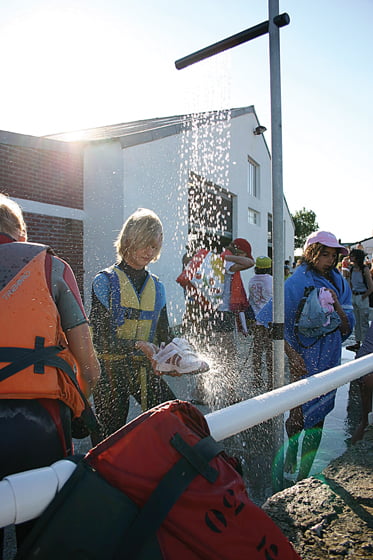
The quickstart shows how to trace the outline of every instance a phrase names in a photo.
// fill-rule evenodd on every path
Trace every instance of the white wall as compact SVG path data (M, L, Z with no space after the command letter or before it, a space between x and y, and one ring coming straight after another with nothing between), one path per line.
M267 223L268 214L272 214L271 158L263 136L253 134L254 128L259 124L253 112L231 120L231 148L230 171L230 190L238 195L237 222L237 236L244 237L251 243L254 257L268 254ZM286 203L284 202L283 212L285 225L284 230L284 260L294 253L294 229ZM248 194L248 156L260 166L260 197L254 197ZM260 213L260 221L258 225L249 224L247 213L249 207ZM253 273L253 269L243 273L246 287L248 279Z
M294 226L292 220L291 215L287 206L284 201L283 215L284 219L284 260L289 258L290 262L290 268L294 260Z
M180 169L180 135L174 135L151 142L123 149L124 212L126 217L139 207L150 208L158 214L164 226L164 241L161 256L158 262L149 265L149 269L156 274L165 285L168 303L168 313L171 324L179 324L184 310L184 301L183 290L176 282L176 278L181 271L181 257L185 250L188 230L187 217L187 172Z
M119 142L104 142L87 144L84 155L84 206L86 214L84 225L84 264L85 280L84 284L85 306L89 311L91 299L91 285L95 274L113 263L115 259L115 252L113 243L118 234L123 222L123 173L122 150Z

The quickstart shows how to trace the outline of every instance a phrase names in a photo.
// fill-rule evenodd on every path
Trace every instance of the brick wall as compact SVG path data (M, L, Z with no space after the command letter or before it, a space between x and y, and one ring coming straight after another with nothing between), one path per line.
M81 149L65 143L46 139L10 133L0 133L0 191L5 193L12 197L27 200L74 209L82 210L84 198L83 185L83 153ZM52 207L50 216L46 207L45 213L33 213L29 210L24 213L27 226L29 241L34 242L44 243L52 247L56 254L68 262L75 273L80 291L83 296L84 275L83 264L83 221L66 217L56 217Z
M83 221L56 217L25 212L24 215L28 230L28 240L31 242L43 243L50 246L58 256L65 260L72 268L77 280L81 295L83 296L84 275L83 262Z
M79 150L57 151L33 147L15 146L0 144L0 185L5 185L10 193L15 197L74 208L83 209L83 167L82 154Z

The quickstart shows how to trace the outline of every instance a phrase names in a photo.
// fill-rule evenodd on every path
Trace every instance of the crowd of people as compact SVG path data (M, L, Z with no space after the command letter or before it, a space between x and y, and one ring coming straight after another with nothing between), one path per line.
M366 340L369 327L369 299L373 291L372 270L367 263L367 256L362 248L355 248L350 251L339 242L333 233L322 231L316 231L307 237L302 257L290 267L289 260L284 261L285 323L284 327L285 349L287 355L291 382L308 377L339 365L341 361L342 346L354 333L355 343L345 347L357 353L360 348L371 347L366 343L362 346L362 341ZM260 256L254 259L254 275L250 278L247 288L246 316L251 312L250 332L253 343L251 368L254 382L264 391L273 388L272 371L272 260L267 256ZM284 468L285 474L300 481L309 475L321 440L325 418L334 408L336 391L332 391L290 411L286 424L288 439ZM186 320L192 330L197 325L205 334L210 327L215 335L214 317L227 307L222 306L212 313L204 296L203 303L193 278L193 256L189 254L188 263L180 278L189 280L189 286L185 284L187 302L192 306L193 312L187 311ZM306 295L314 288L323 303L327 302L333 313L331 328L325 327L319 336L312 333L300 334L297 325L299 308ZM366 376L360 383L363 407L361 423L352 438L352 442L358 441L366 427L371 401L371 376ZM199 251L194 258L199 272L203 269ZM239 324L237 312L235 322L231 311L230 331ZM233 340L225 345L219 347L234 349ZM298 450L301 441L300 460ZM234 243L228 249L234 250Z
M180 364L187 354L196 356L184 339L175 339L168 320L166 291L163 284L147 267L160 257L163 240L162 221L152 210L140 208L127 218L115 242L117 260L112 266L98 272L93 281L91 311L88 320L72 269L46 245L27 242L27 228L19 205L5 195L0 195L0 207L1 357L0 438L7 451L0 463L0 479L9 474L47 465L72 453L73 427L83 421L89 433L92 401L101 429L101 437L107 437L127 422L130 395L135 398L144 410L176 397L162 375L181 375L183 370ZM289 363L290 381L306 378L340 364L342 343L354 333L356 342L348 347L359 356L372 351L372 328L369 324L369 297L373 292L372 269L367 265L365 252L360 247L349 251L330 232L316 231L306 239L302 260L291 268L288 261L284 263L285 321L285 348ZM227 405L240 399L235 389L236 371L236 336L253 337L253 380L266 391L272 389L272 260L266 255L253 258L251 245L245 238L236 238L229 245L218 250L204 247L193 250L188 246L183 261L183 270L177 281L184 289L186 304L183 327L205 351L213 344L229 357L232 373L223 389ZM335 390L290 411L286 424L288 443L284 469L291 473L298 471L297 479L301 480L309 475L321 438L325 417L334 408ZM336 318L337 327L320 336L308 336L299 332L297 326L299 303L312 288L329 297L329 304ZM358 441L366 426L372 389L372 374L360 380L364 415L353 440ZM154 358L172 343L173 353L163 371ZM255 271L245 288L240 272L250 269ZM30 522L17 527L20 542L30 529ZM297 464L298 445L303 432L300 465Z

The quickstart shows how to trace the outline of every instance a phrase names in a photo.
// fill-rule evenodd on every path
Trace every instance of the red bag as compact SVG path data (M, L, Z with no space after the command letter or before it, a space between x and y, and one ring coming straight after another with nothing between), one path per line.
M157 531L158 541L164 560L235 560L246 558L253 560L299 560L300 558L280 530L268 516L248 498L243 480L233 466L233 460L224 454L213 451L211 460L199 452L204 442L216 444L209 435L209 428L203 415L191 403L175 400L158 406L144 413L91 450L85 459L107 482L124 493L141 509L148 501L156 487L158 494L147 514L164 521ZM125 557L134 558L147 538L146 530L136 534L136 528L131 527L128 533L129 541L123 540ZM176 489L177 500L165 509L161 498ZM189 484L183 484L188 475L188 469L197 469L201 474L194 474ZM127 547L133 546L132 556ZM166 474L172 471L172 479Z

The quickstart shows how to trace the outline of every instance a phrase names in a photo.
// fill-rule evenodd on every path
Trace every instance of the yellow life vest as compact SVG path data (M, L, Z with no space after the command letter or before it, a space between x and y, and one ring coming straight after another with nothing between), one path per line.
M110 313L113 331L116 338L130 340L136 340L153 341L155 336L159 316L162 309L166 303L164 287L155 275L149 273L145 281L140 294L138 294L128 276L119 267L115 266L103 272L110 278Z

